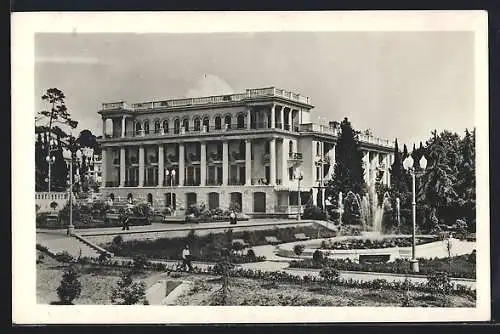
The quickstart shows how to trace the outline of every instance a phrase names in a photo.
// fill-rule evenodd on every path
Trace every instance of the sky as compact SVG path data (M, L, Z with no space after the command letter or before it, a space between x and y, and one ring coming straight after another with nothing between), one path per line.
M77 132L87 128L97 135L102 135L102 120L97 113L102 102L126 101L130 103L145 101L243 92L248 88L275 86L309 96L314 106L312 121L323 123L348 117L356 130L370 129L374 135L410 145L428 139L432 130L450 130L460 133L475 126L474 95L474 36L472 32L373 32L287 32L253 33L161 34L81 34L77 33L53 34L37 34L35 40L35 91L36 111L47 109L41 98L46 89L54 87L61 89L66 94L66 104L74 119L79 121Z

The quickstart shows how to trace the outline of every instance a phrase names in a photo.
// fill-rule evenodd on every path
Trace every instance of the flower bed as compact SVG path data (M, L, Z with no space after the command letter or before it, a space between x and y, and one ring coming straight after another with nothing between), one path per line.
M331 266L339 270L350 271L377 272L403 274L411 274L411 267L408 260L401 259L397 259L393 262L383 263L364 264L342 259L305 259L302 261L292 261L289 268L300 268L319 269L326 265ZM426 275L436 271L448 271L451 277L476 279L476 269L475 254L453 257L449 262L448 259L419 259L419 267L420 273ZM451 262L451 270L449 269Z
M320 249L338 250L371 249L379 249L399 247L412 247L412 242L411 238L407 237L391 237L393 238L373 239L352 239L332 242L328 241L322 241ZM435 238L420 238L416 239L416 244L420 245L432 242L439 240L437 237Z

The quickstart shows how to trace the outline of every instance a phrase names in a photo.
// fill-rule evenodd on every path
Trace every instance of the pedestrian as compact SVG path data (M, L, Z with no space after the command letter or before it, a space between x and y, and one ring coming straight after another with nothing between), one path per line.
M129 216L128 212L126 212L123 217L122 226L122 230L130 230L129 225Z
M230 224L235 224L237 223L237 219L236 214L234 211L235 210L231 211L230 216Z
M193 269L191 262L192 260L190 252L189 247L190 246L186 245L182 252L182 261L183 259L182 267L183 269L186 268L186 271L192 271Z

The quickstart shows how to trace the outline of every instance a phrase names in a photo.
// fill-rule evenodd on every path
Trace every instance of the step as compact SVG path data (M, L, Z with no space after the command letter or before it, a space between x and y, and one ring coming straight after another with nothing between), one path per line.
M80 255L80 249L81 251L81 257L99 257L99 252L75 238L71 237L63 236L65 237L47 239L38 241L37 242L46 247L53 253L59 253L65 251L72 255L74 258L78 258Z

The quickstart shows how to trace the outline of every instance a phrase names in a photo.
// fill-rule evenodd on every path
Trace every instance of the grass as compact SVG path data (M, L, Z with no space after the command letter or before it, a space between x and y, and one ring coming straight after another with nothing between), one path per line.
M272 283L249 279L238 278L230 280L229 305L236 306L352 306L360 307L367 306L401 307L404 299L404 292L396 293L392 291L385 291L357 288L333 287L329 288L321 285L304 286L282 283ZM220 283L216 281L202 281L198 280L192 289L178 299L178 305L203 306L209 306L212 300L212 294L220 287ZM410 291L410 295L415 307L439 307L443 304L441 299L430 294ZM454 296L448 296L451 307L475 307L475 298L470 296Z
M115 286L120 277L122 270L118 268L102 267L91 265L85 265L73 264L79 273L79 280L82 286L80 297L74 300L74 304L111 304L111 291ZM37 263L37 276L36 278L37 304L47 304L58 301L56 290L60 283L62 276L67 264L61 263L41 252L37 251L37 255L43 254L44 258L41 263ZM145 281L147 287L155 283L161 275L157 272L145 271L141 273L134 274L133 279Z

